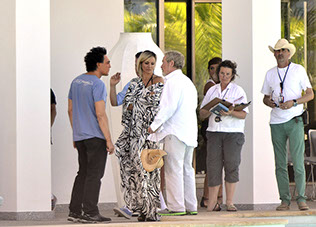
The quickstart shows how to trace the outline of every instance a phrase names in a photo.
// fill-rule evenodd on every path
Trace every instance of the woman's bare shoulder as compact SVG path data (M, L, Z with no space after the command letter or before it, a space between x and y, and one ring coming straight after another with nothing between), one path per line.
M153 84L160 83L164 83L164 79L160 76L154 75L153 80Z

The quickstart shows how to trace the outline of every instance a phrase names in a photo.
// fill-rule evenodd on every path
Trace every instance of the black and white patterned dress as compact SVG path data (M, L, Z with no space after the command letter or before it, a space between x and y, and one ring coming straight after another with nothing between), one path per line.
M147 218L154 220L159 220L160 218L157 213L157 209L160 204L159 196L160 188L160 170L157 169L149 173L143 169L142 164L140 159L141 151L146 148L156 149L159 146L154 142L146 140L149 134L147 131L154 118L157 113L161 95L163 88L163 83L157 83L145 88L145 86L140 78L134 78L131 82L123 102L123 107L122 124L124 128L121 134L115 144L115 153L118 158L120 163L121 185L124 190L124 199L127 207L134 212L138 212ZM132 110L126 110L130 103L134 106Z

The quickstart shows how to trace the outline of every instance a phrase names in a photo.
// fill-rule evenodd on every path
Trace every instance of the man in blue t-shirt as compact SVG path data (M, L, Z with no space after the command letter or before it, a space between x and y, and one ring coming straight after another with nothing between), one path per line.
M95 47L90 50L84 58L87 72L77 77L72 81L68 97L68 113L73 132L73 136L74 146L78 151L79 169L73 186L69 210L68 220L75 222L93 223L102 222L108 222L112 219L104 217L100 214L97 206L98 202L101 183L101 179L104 175L107 153L113 154L114 148L109 130L108 119L105 111L107 94L105 84L100 79L103 75L107 76L111 67L109 58L106 56L107 52L105 48L101 47Z

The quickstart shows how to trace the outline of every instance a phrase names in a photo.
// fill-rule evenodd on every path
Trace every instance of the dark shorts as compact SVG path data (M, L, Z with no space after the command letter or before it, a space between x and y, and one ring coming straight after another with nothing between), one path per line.
M245 137L243 133L237 132L239 133L214 132L207 132L207 164L208 186L210 187L217 186L222 184L222 173L223 167L225 172L225 181L231 183L235 183L239 181L239 166L241 162L241 150L243 145L245 141Z

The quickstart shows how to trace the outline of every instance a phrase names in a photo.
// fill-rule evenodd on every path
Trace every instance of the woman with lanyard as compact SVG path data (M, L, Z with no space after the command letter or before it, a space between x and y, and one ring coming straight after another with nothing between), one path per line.
M156 54L150 51L146 50L140 56L137 61L137 70L139 77L132 80L125 96L123 103L122 125L125 127L115 144L115 153L119 160L122 185L124 192L124 199L127 207L130 211L141 213L137 221L159 221L158 208L160 204L159 196L160 188L160 170L156 168L153 172L148 172L143 168L140 157L143 149L156 149L160 147L154 142L146 140L149 135L147 130L157 113L163 86L163 78L153 74L157 59Z
M226 201L227 211L237 211L237 208L233 205L233 200L236 184L239 180L239 167L241 160L241 150L245 140L244 135L244 131L245 119L248 112L247 106L244 110L237 111L232 108L234 104L247 103L246 93L244 91L241 87L232 82L235 78L237 64L228 60L226 60L219 64L216 72L219 77L220 83L215 85L209 89L202 102L200 112L200 118L204 119L209 117L209 122L207 130L207 168L209 192L208 208L207 211L220 211L220 206L217 202L217 197L220 185L222 184L222 170L225 169L225 177ZM221 109L220 116L215 116L206 105L215 98L219 98L233 104L226 113Z

